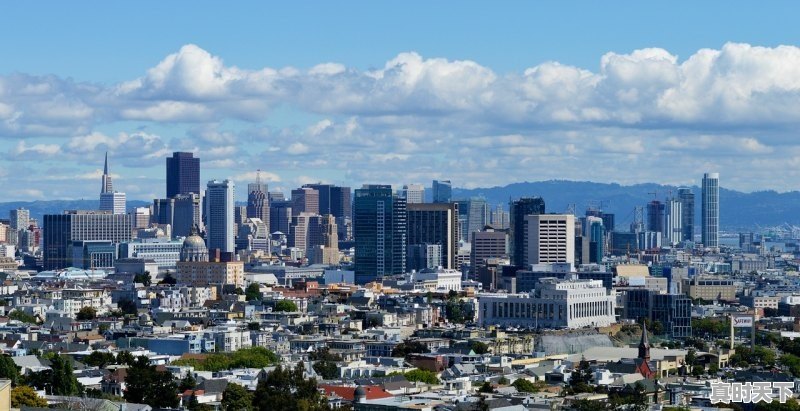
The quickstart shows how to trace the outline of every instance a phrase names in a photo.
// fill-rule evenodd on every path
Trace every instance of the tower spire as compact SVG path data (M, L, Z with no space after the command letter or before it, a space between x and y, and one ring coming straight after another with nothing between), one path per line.
M650 347L647 333L646 322L644 319L642 322L642 335L640 343L638 347L639 358L649 362L650 359Z
M256 181L256 185L257 183L260 187L261 181L260 173L262 171L259 169L257 169Z
M111 177L108 171L108 152L105 153L104 169L102 179L101 194L106 193L113 193L113 186Z

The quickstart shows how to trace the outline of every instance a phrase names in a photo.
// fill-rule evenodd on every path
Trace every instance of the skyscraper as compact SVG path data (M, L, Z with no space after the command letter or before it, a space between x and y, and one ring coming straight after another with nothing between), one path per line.
M681 202L682 216L682 241L694 241L695 204L695 196L690 188L680 188L678 191L678 197Z
M702 182L701 217L702 243L705 247L712 248L719 248L719 243L718 239L719 235L719 173L705 173Z
M509 236L510 245L511 263L519 268L525 266L526 243L527 243L525 228L525 216L530 215L534 215L545 214L545 201L540 197L533 197L531 198L522 198L511 201L509 205L510 223L510 238Z
M292 216L296 216L303 212L307 213L318 214L320 213L320 198L319 191L310 187L302 187L291 191L291 200Z
M166 158L166 197L170 198L180 194L200 194L200 158L194 158L192 153L188 152L174 152L172 157Z
M664 226L665 204L657 200L653 200L647 204L647 230L649 231L662 233L664 236Z
M424 202L424 186L420 184L408 184L404 185L401 191L402 195L406 200L407 204L422 203Z
M575 254L575 220L572 214L528 214L524 217L527 227L527 249L525 265L548 263L567 263L574 264ZM602 222L599 222L598 226L602 231Z
M124 193L114 191L111 176L109 175L108 158L108 154L106 151L104 166L104 170L101 183L100 204L100 211L108 211L114 214L124 214L126 211L126 197Z
M451 202L452 196L452 184L450 180L433 180L432 184L433 202L436 203L447 203Z
M260 182L260 172L255 183L248 184L248 199L246 212L247 218L257 218L267 225L267 232L269 232L270 214L270 209L267 184Z
M277 232L280 232L289 236L292 213L291 202L287 200L283 199L278 200L276 196L269 196L273 197L270 200L270 215L269 226L270 234Z
M457 269L456 260L458 249L459 234L458 213L459 215L457 203L438 204L412 203L407 205L407 240L409 245L416 245L437 244L441 246L441 260L436 264L446 269Z
M105 156L104 167L104 171L102 176L101 187L101 194L113 192L113 186L111 177L108 171L108 154L106 151Z
M14 230L18 230L27 229L29 225L30 221L30 210L23 208L16 209L9 210L9 220L10 228Z
M229 180L220 181L216 180L208 181L205 200L207 220L206 228L207 230L207 244L209 250L219 249L222 252L228 252L233 253L235 250L235 241L236 227L234 219L234 201L235 185L233 181Z
M683 239L683 226L682 203L679 198L673 198L668 200L666 204L665 225L665 229L664 236L670 245L674 246L680 243Z
M318 214L323 215L329 214L334 216L338 231L337 236L342 239L346 239L348 237L347 233L352 221L351 198L351 187L342 187L334 185L321 184L306 184L302 188L310 188L318 191Z
M359 284L364 284L387 275L400 274L405 272L406 256L407 215L405 200L394 194L390 185L365 185L360 189L355 190L355 197L353 207L353 220L355 243L355 281Z

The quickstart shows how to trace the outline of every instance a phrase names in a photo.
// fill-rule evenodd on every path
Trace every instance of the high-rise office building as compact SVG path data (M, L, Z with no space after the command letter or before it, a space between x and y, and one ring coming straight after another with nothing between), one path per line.
M338 233L336 225L336 218L332 215L328 214L320 217L319 233L320 239L313 239L312 244L308 246L308 260L310 264L316 264L335 265L339 264Z
M207 241L208 250L218 249L222 252L232 253L235 252L235 242L236 226L234 218L235 196L235 185L233 181L229 180L220 181L216 180L208 181L205 202L207 219L206 223Z
M401 195L406 199L407 204L424 203L424 186L420 184L408 184L404 185L401 191Z
M131 211L132 227L134 229L143 229L149 227L151 218L150 208L146 207L136 207Z
M317 246L322 245L322 216L316 214L303 212L298 215L292 217L289 234L287 238L288 242L288 246L297 248L301 250L304 256L308 256L308 249Z
M670 246L674 246L680 243L683 239L683 228L682 226L683 222L682 203L679 198L673 198L666 201L665 229L664 236Z
M325 215L329 214L334 216L338 231L337 236L342 239L348 239L348 227L351 227L352 217L352 200L350 187L340 187L333 184L306 184L302 188L310 188L318 191L318 214Z
M260 182L260 170L255 183L248 184L248 196L246 213L248 218L258 218L267 225L267 230L269 233L270 209L267 184Z
M170 198L180 194L186 195L191 193L200 194L200 159L193 157L193 154L189 152L174 152L172 157L166 158L166 185L167 183L166 197Z
M497 205L494 210L491 214L490 222L492 226L496 229L509 229L509 213L505 211L501 205Z
M271 196L270 201L270 213L269 226L270 234L278 232L288 235L290 230L292 211L291 202L284 199L279 199Z
M23 208L16 209L9 210L9 225L10 229L17 230L28 229L30 222L30 210Z
M490 258L508 258L508 230L488 229L487 230L473 233L470 242L471 247L470 258L470 275L474 278L477 267L484 266Z
M694 241L695 206L695 196L690 188L680 188L678 191L678 197L681 202L682 216L682 241Z
M575 254L575 220L572 214L540 214L538 215L527 215L523 218L527 226L527 249L525 265L549 263L565 263L574 264ZM602 223L598 224L602 229Z
M458 200L459 216L460 232L461 236L460 240L467 242L470 240L472 233L481 231L484 227L490 223L490 211L489 206L484 198L473 198L468 200Z
M705 173L702 182L701 217L702 243L704 247L713 248L719 248L719 242L719 173Z
M657 200L653 200L647 204L647 230L650 231L664 233L664 226L665 204Z
M126 211L126 198L125 193L117 192L113 190L112 179L108 171L108 153L105 154L104 171L101 180L100 207L100 211L108 211L114 214L124 214Z
M318 190L308 187L302 187L291 191L291 202L292 216L296 216L302 213L320 214L320 198Z
M511 261L512 265L519 267L523 267L525 263L526 246L527 242L525 228L525 216L530 215L537 215L545 213L545 201L540 197L534 197L530 198L522 198L511 201L509 205L510 225L510 247Z
M49 270L60 269L68 267L72 264L72 252L73 242L80 241L106 241L112 243L118 243L130 241L132 237L131 222L131 216L127 214L113 214L109 212L93 211L67 211L62 214L44 215L44 232L43 249L44 269Z
M407 212L405 200L394 194L390 185L365 185L360 189L355 190L355 195L353 207L353 226L355 241L355 281L359 284L364 284L384 276L405 273L406 254Z
M437 244L441 246L441 260L437 265L447 269L457 269L456 260L459 239L458 208L457 203L412 203L407 205L407 240L409 245Z
M603 221L600 217L587 217L589 243L590 245L589 258L591 263L601 263L605 252L605 231Z
M451 202L452 198L452 184L450 180L433 180L432 185L433 203L447 203Z
M172 198L164 199L154 199L151 220L154 223L163 225L168 224L172 227L172 237L186 237L190 235L193 228L202 226L202 219L201 200L198 194L191 193L184 195L177 195Z

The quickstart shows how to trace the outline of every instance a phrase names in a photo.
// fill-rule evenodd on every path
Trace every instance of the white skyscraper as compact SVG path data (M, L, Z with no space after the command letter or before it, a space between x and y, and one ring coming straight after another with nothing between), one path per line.
M424 186L420 184L407 184L409 185L404 185L401 191L402 196L406 199L407 204L418 203L424 203Z
M705 173L702 181L701 228L702 239L701 240L704 247L711 248L719 248L719 173Z
M666 202L665 217L665 228L664 237L670 245L674 246L680 243L683 237L683 213L681 200L677 198L672 198Z
M235 252L235 242L236 226L234 221L235 189L234 181L228 180L221 181L213 180L208 182L205 196L207 240L207 247L209 250L220 249L221 252Z
M542 214L525 216L525 222L527 229L527 257L524 264L568 263L574 264L575 250L575 220L573 214Z

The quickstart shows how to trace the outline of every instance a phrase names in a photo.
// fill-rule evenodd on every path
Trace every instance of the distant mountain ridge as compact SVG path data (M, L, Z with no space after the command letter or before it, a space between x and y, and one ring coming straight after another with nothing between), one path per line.
M485 197L492 207L502 204L506 209L510 199L528 196L542 196L545 200L547 212L565 212L572 204L581 216L590 203L616 215L617 230L626 230L633 219L634 206L643 206L655 197L662 201L671 194L676 195L679 187L650 183L625 186L619 184L556 180L548 181L515 183L504 186L471 189L453 188L453 199L464 199L474 197ZM774 191L762 191L747 193L720 188L721 228L729 230L781 225L785 223L800 226L800 191L781 193ZM23 207L31 210L31 216L41 221L43 214L58 214L71 209L93 210L99 207L99 200L52 200L48 201L21 201L0 203L0 219L7 219L9 210ZM695 194L697 226L699 230L701 200L700 187L690 187ZM127 202L127 209L151 205L149 201L131 200ZM426 187L426 196L430 200L431 189Z
M573 204L578 215L583 215L590 202L606 211L616 214L616 225L618 230L625 230L633 220L635 206L644 206L655 198L661 201L671 195L676 195L679 187L652 183L648 183L626 186L614 183L604 183L557 180L515 183L500 187L468 189L453 188L453 199L461 199L475 197L485 197L492 206L503 204L506 208L510 199L528 196L540 196L544 198L547 212L564 212ZM774 191L762 191L747 193L720 188L720 228L729 230L781 225L785 223L800 226L800 192L796 191L781 193ZM690 187L695 195L695 206L696 225L699 231L701 199L700 187Z

